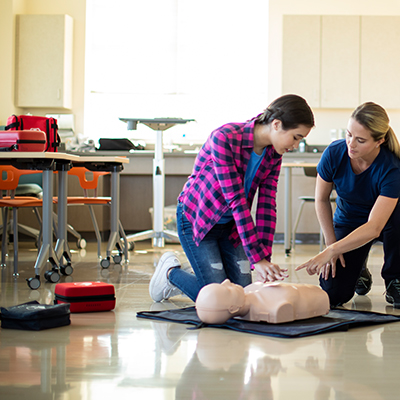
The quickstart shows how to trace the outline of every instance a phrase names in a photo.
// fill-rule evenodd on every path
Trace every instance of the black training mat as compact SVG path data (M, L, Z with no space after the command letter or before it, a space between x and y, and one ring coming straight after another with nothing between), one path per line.
M340 309L332 309L327 315L303 320L298 320L282 324L272 324L261 322L252 322L235 319L230 319L225 324L211 325L203 324L198 317L194 306L185 308L161 311L143 311L137 313L137 317L151 319L180 323L194 325L198 328L207 327L226 329L262 335L286 338L295 338L308 336L335 331L346 331L352 328L381 324L400 321L400 316L391 315L365 311L348 310Z

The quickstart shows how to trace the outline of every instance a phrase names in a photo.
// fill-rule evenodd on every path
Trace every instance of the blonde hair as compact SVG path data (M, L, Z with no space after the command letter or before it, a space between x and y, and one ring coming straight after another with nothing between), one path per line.
M400 159L400 144L393 130L389 124L389 118L387 113L384 108L377 104L372 102L366 102L355 109L351 116L353 118L371 132L372 138L377 141L384 139L382 145L386 147Z

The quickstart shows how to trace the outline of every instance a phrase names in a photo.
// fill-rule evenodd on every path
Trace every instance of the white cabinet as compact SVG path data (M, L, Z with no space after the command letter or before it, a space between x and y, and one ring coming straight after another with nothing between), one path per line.
M360 63L359 59L360 49L359 41L360 31L360 18L357 16L323 16L321 26L321 88L320 107L325 108L354 108L358 106L359 102L359 81Z
M73 38L73 18L67 15L18 15L16 27L16 89L15 98L16 106L23 107L60 108L68 109L72 108L72 60Z
M400 17L352 16L297 16L283 16L282 93L296 93L306 98L310 106L318 108L354 108L366 101L373 101L381 104L386 108L400 108Z
M381 105L386 108L400 108L400 17L384 16L375 17L369 16L363 16L361 19L361 63L363 68L361 69L360 102L373 101Z
M320 107L320 30L321 18L318 16L305 16L299 17L285 14L283 22L283 54L282 89L284 94L291 93L298 94L306 99L311 107Z

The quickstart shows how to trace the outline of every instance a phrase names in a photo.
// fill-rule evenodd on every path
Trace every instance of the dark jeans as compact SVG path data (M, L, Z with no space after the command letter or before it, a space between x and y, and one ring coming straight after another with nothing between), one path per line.
M383 242L384 258L384 263L381 271L381 275L387 286L392 279L400 278L400 202L396 207L379 237L361 247L344 254L346 266L344 269L339 260L337 262L335 279L330 275L328 280L320 279L320 285L329 295L331 306L336 306L347 302L353 297L357 281L361 273L362 268L368 257L372 245L375 241L379 241ZM334 228L337 240L342 239L356 229L355 227L341 226L335 225Z
M172 269L169 275L170 282L176 286L190 298L195 301L200 290L204 286L211 283L220 283L227 279L244 287L251 283L251 277L250 264L241 244L235 249L229 238L232 228L233 221L227 224L216 224L201 242L198 247L193 240L192 226L184 214L182 203L179 203L177 209L177 227L180 240L182 246L195 274L190 273L178 268Z

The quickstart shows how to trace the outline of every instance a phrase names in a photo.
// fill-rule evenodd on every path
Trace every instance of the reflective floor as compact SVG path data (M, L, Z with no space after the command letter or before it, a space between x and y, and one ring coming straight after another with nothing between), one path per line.
M185 325L138 319L135 312L141 311L177 308L192 305L191 301L181 296L166 302L154 304L148 295L148 284L161 253L171 249L181 252L180 245L168 245L162 249L152 249L149 242L139 242L131 253L129 265L112 265L104 271L98 266L95 244L90 242L86 251L73 251L74 273L69 277L63 277L61 281L101 281L115 284L117 303L115 311L95 313L71 314L71 326L37 332L0 329L0 399L182 399L299 399L347 399L398 399L400 395L400 323L356 328L346 332L337 332L296 339L281 339L209 328L192 331ZM10 265L1 270L0 305L4 307L33 300L51 305L54 295L54 285L43 281L38 291L29 289L25 280L33 275L34 248L30 243L22 244L19 255L20 263L20 276L16 280L12 276L12 258L8 261ZM372 290L368 296L356 296L345 307L350 309L371 310L383 313L400 314L384 301L384 288L380 273L382 261L382 248L378 245L373 247L369 262L374 281ZM284 257L282 245L275 245L274 250L274 261L289 268L291 282L317 283L317 278L308 276L304 271L295 273L293 268L318 252L318 245L298 245L291 257Z

